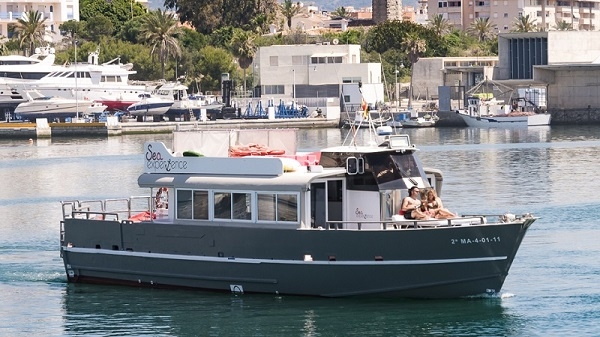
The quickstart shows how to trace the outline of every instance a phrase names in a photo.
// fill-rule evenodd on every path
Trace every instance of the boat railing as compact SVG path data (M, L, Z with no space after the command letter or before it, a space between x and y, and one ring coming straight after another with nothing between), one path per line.
M150 211L152 206L152 198L148 196L134 196L127 198L121 198L98 200L79 200L61 201L62 206L63 220L72 218L87 219L110 220L118 221L121 219L128 219L137 214Z
M487 224L487 220L486 216L478 215L470 215L447 219L412 220L393 220L393 219L378 221L327 221L327 225L326 230L339 230L356 229L360 230L369 229L397 229L420 228L427 228L450 227Z

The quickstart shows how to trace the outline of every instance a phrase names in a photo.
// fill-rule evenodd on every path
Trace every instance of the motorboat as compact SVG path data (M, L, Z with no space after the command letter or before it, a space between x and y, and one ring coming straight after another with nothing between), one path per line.
M217 101L215 96L198 94L188 94L188 87L178 82L166 82L158 84L152 92L152 94L158 97L175 101L173 104L164 115L170 120L174 120L177 118L188 118L192 116L197 119L201 119L202 115L202 110L221 109L223 105Z
M505 104L504 101L492 99L485 100L478 96L472 96L467 99L468 104L466 109L457 111L458 117L459 115L468 127L481 127L485 128L494 127L506 128L536 126L545 126L550 125L551 115L547 113L540 113L536 111L526 111L518 109L518 105L514 106L509 104Z
M94 103L89 101L46 96L35 90L25 90L24 95L27 99L27 101L19 104L13 112L21 119L28 120L32 120L36 118L44 118L55 119L70 118L89 114L91 110L96 111L107 107L98 106Z
M425 115L426 116L412 117L411 117L403 121L402 122L402 127L405 128L416 128L431 127L435 126L436 123L438 119L437 116Z
M144 170L137 179L138 186L147 192L144 196L85 201L63 201L60 228L60 252L68 282L128 285L142 287L200 289L238 294L253 293L331 297L452 298L475 295L489 296L500 292L519 247L528 229L537 218L530 214L464 215L449 219L408 220L398 214L402 201L412 186L442 192L443 175L440 170L423 167L417 156L417 148L406 134L377 137L377 143L357 144L357 129L344 144L308 153L297 151L295 129L173 131L172 148L157 140L145 143L140 157Z
M128 106L126 110L130 115L135 116L162 116L170 109L174 102L172 99L166 99L159 97L154 96L149 93L138 94L139 101Z

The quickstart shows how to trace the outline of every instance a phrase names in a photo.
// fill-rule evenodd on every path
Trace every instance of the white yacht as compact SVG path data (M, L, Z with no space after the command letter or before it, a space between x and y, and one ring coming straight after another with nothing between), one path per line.
M87 63L77 63L53 68L50 73L34 82L29 82L33 88L47 96L56 96L67 98L94 101L101 103L107 106L109 110L125 110L131 105L140 101L139 95L146 92L146 87L142 85L130 85L128 76L137 73L132 70L133 64L120 64L120 57L102 64L98 64L98 50L89 54Z
M57 97L46 96L35 90L26 90L23 95L28 101L19 104L15 109L14 113L21 119L26 120L33 120L36 118L47 118L51 120L76 117L94 113L102 112L107 107L90 101Z
M54 63L55 57L54 52L54 48L46 47L42 48L36 48L35 53L29 57L20 55L12 55L0 56L0 105L10 105L14 106L27 100L16 88L24 83L32 83L47 75L54 70Z

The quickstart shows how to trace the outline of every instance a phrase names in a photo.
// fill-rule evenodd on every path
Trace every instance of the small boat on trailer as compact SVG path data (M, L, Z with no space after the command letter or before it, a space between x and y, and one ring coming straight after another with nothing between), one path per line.
M239 293L257 293L338 297L353 296L419 298L450 298L499 292L526 232L536 218L530 215L472 215L442 220L408 220L399 216L400 206L410 187L433 188L441 194L443 178L439 170L424 168L416 155L417 149L406 134L377 137L379 145L345 145L323 149L313 153L296 153L295 130L243 130L175 131L172 150L160 142L146 142L143 152L144 170L137 183L150 192L146 196L94 201L63 201L60 231L60 250L68 281L173 288L192 288ZM263 153L241 157L229 157L231 147L257 144L284 154L272 155Z

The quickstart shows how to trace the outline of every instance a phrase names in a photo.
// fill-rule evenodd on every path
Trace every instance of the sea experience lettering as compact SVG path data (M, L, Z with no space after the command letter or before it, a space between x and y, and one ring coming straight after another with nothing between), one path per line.
M175 160L169 159L165 160L162 154L158 151L152 151L152 144L149 144L145 155L146 163L146 167L155 171L165 171L169 172L173 170L187 170L187 164L188 164L186 160Z

